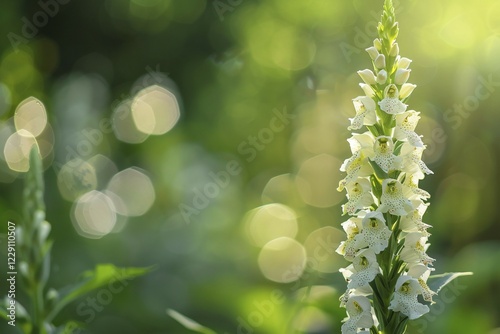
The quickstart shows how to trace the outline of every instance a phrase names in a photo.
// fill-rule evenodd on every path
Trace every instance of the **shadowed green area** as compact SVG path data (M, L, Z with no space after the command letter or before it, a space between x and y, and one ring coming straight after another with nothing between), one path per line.
M340 228L344 194L335 191L343 174L337 171L344 159L350 156L347 127L355 112L351 100L363 94L356 71L371 67L370 56L363 50L372 45L383 1L219 0L154 1L150 0L40 1L5 1L0 12L0 164L0 255L6 259L7 221L21 223L24 173L10 170L4 148L10 135L15 131L14 114L19 103L32 95L45 105L51 130L43 133L46 218L51 224L52 258L49 286L59 288L75 282L78 274L101 263L112 263L118 267L157 267L154 271L131 281L108 301L93 307L85 297L72 302L53 321L59 325L70 319L88 325L90 333L189 333L165 312L171 309L218 333L336 333L346 312L337 305L345 285L337 269L346 265L338 255L337 262L316 264L323 272L306 271L298 281L292 272L281 272L280 264L287 263L290 268L314 257L315 238L307 238L317 229L329 226ZM410 325L407 333L460 333L495 334L500 332L500 304L494 292L500 281L500 231L495 212L498 200L497 181L500 71L499 2L491 0L479 4L464 0L438 2L410 0L393 2L400 28L398 39L401 55L412 59L410 81L417 85L408 104L422 116L417 129L427 147L423 159L434 172L419 185L433 196L423 221L432 225L429 255L436 259L436 273L472 271L474 276L460 277L441 290L429 314ZM136 144L125 142L109 127L121 106L143 89L156 84L176 97L181 118L168 133L146 136ZM258 257L266 242L279 238L298 255L291 259L278 250L268 262ZM78 230L75 212L104 228L114 223L114 233L103 232L101 237ZM62 177L66 161L76 158L83 160L74 170L79 172ZM89 205L75 208L79 197L93 190L105 194L87 198ZM103 190L110 188L121 193L121 206L109 199ZM331 243L337 239L336 231L321 231ZM108 200L116 211L99 211ZM6 269L1 268L0 280L6 280ZM104 298L98 289L90 298ZM286 283L272 282L265 277L273 277ZM1 322L0 331L12 330ZM129 128L119 135L132 134ZM0 296L7 290L1 285Z

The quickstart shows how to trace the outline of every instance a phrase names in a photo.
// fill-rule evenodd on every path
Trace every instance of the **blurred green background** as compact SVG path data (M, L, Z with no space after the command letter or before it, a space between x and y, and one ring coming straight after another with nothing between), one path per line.
M61 287L76 280L79 273L101 262L125 266L158 266L156 271L132 281L91 319L77 310L86 299L72 304L55 322L73 319L87 323L90 333L189 333L164 312L170 307L221 333L338 333L346 310L338 308L342 275L333 272L346 263L337 255L328 256L319 271L306 271L299 280L294 268L307 256L309 234L327 226L339 228L344 195L335 190L342 175L337 169L349 155L347 121L354 115L351 99L363 94L356 71L372 66L364 49L372 44L383 1L297 0L189 0L21 1L5 0L0 6L0 141L3 149L14 131L13 113L20 102L33 95L45 104L49 125L39 138L44 144L47 218L53 224L53 267L50 286ZM500 230L496 210L499 200L497 172L500 149L500 93L500 3L496 0L394 1L401 30L398 40L402 56L413 59L410 82L418 85L409 104L422 115L418 130L428 147L423 159L434 172L420 184L432 195L424 221L432 225L429 254L436 259L436 272L473 271L475 276L462 278L441 293L429 315L416 321L408 332L500 334ZM21 222L23 173L10 170L4 148L0 160L0 221ZM168 110L166 127L149 136L133 127L142 120L130 116L130 104L140 90ZM77 176L63 177L64 164L77 156L81 158ZM264 244L276 238L283 252L270 255ZM161 115L155 115L143 126L155 128ZM114 132L100 128L108 119L114 123ZM2 235L1 258L6 257L5 235ZM96 196L85 195L89 205L77 198L89 190ZM323 229L327 236L336 237L333 229ZM12 330L2 323L0 331ZM312 284L309 296L304 292Z

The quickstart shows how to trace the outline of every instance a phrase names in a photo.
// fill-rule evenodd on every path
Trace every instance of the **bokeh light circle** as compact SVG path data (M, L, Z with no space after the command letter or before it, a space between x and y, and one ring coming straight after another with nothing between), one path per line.
M304 246L307 252L309 265L311 268L320 272L329 273L337 272L342 267L346 264L342 257L337 254L336 251L341 242L345 240L345 233L338 229L330 226L326 226L318 229L310 233L304 242Z
M294 238L298 231L298 226L296 213L292 209L287 206L282 204L272 203L257 208L249 212L246 218L245 226L250 240L257 246L263 246L268 242L279 237L287 237Z
M71 219L76 230L82 236L95 239L103 237L112 231L116 223L117 218L113 203L106 194L95 190L93 190L81 196L73 206Z
M113 194L108 194L115 206L117 214L118 213L125 216L140 216L147 212L153 204L156 198L154 187L150 178L145 174L136 168L128 168L114 175L109 182L106 191Z
M44 105L37 99L33 97L29 97L21 102L16 109L14 116L14 123L17 130L25 130L29 132L36 137L40 135L46 127L47 123L47 114Z
M114 108L112 118L113 130L115 135L117 139L126 143L134 144L138 144L143 142L147 139L149 135L145 133L138 130L134 121L131 110L132 100L129 99L124 101L119 104Z
M132 103L132 115L136 128L143 133L150 135L161 135L166 133L172 129L180 118L180 109L175 95L166 89L157 85L153 85L138 92Z
M4 156L8 166L12 170L18 172L27 172L29 169L29 156L32 146L37 144L35 137L31 133L27 131L22 129L10 135L5 144L4 149Z
M268 242L262 249L258 258L258 265L263 275L268 279L275 282L284 283L289 283L299 279L305 269L306 261L306 250L300 243L293 239L286 237L281 237Z

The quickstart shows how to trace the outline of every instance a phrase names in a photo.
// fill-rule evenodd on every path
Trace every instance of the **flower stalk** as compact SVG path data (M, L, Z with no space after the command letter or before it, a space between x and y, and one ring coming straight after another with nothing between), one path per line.
M48 238L51 228L50 224L45 219L44 188L42 161L36 144L30 151L30 168L26 175L25 186L23 194L24 199L23 214L23 224L17 227L16 235L18 234L20 258L20 269L23 284L32 302L31 334L37 334L47 333L49 325L45 324L46 311L45 288L50 272L50 253L52 246L52 241Z
M348 239L342 243L336 251L353 264L340 270L347 282L347 289L341 298L341 306L345 307L348 315L342 326L342 333L400 334L405 333L408 321L419 318L430 310L427 304L431 304L434 293L426 283L432 268L433 259L426 254L429 225L422 222L422 217L428 205L425 201L431 196L418 187L418 182L432 172L421 159L425 146L415 129L420 118L418 112L408 109L407 100L416 86L409 83L411 59L399 56L399 46L396 42L399 30L391 0L385 0L381 21L378 26L378 38L366 50L372 61L373 68L357 71L363 81L361 85L366 96L356 97L353 102L356 113L348 130L366 130L353 134L348 141L351 147L352 158L346 159L340 170L348 174L339 184L339 192L346 188L348 201L343 206L343 213L352 216L342 224Z

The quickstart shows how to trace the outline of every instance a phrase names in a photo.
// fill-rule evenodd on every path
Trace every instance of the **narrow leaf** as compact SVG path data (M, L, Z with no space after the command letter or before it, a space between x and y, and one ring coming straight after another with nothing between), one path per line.
M195 321L187 317L172 309L167 309L166 313L172 318L178 322L186 328L192 331L205 334L217 334L216 332L206 327L201 325Z
M437 293L445 286L458 277L462 276L466 276L473 275L473 273L471 272L459 272L457 273L445 273L437 275L433 275L428 278L427 284L431 290Z
M78 333L86 328L84 324L84 323L74 321L70 321L56 329L54 334L69 334Z
M378 166L378 164L368 159L368 160L374 171L378 179L382 180L384 179L388 179L389 177L389 175Z
M377 178L373 175L371 175L370 178L372 189L372 190L374 194L377 198L380 198L382 194L382 188L381 184Z
M54 308L49 316L50 321L54 318L61 309L69 303L86 294L94 290L113 283L118 280L121 284L126 285L126 281L148 273L153 269L152 267L140 268L135 267L125 268L119 268L111 264L98 264L94 270L87 271L82 274L82 281L74 285L65 288L60 291L61 298Z

